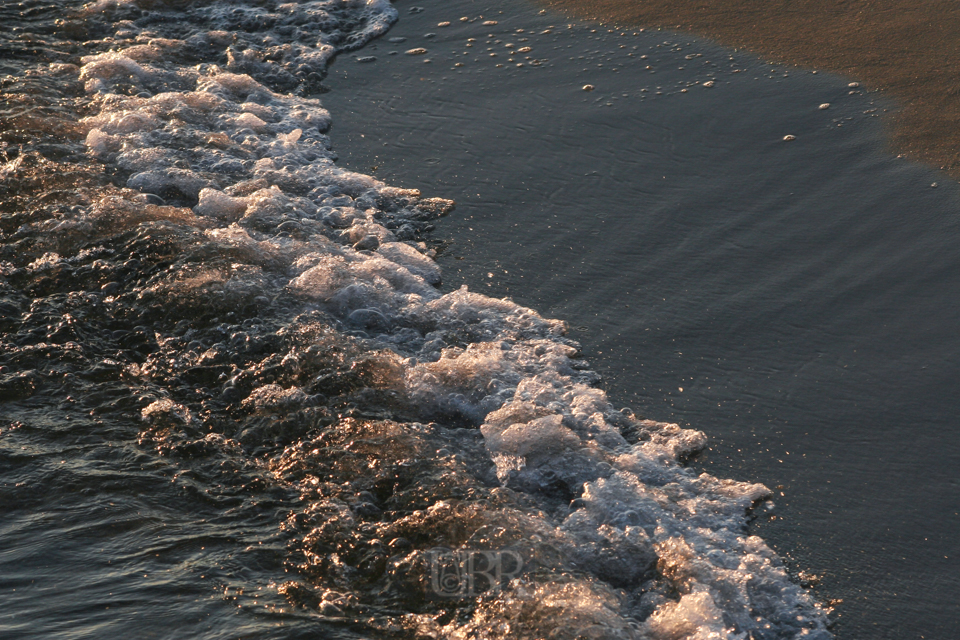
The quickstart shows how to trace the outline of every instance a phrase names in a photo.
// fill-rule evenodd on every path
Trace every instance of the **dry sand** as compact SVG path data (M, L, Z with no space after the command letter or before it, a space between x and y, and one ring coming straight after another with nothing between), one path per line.
M747 49L768 59L841 73L892 96L901 107L892 117L891 135L897 151L910 158L932 164L960 179L960 1L943 0L541 0L551 7L582 17L620 26L661 27L686 31L711 38L725 45Z

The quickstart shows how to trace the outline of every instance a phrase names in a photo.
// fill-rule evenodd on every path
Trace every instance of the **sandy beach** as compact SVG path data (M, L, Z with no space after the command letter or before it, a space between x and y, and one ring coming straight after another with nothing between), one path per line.
M692 3L669 0L546 0L546 5L580 17L615 24L681 30L714 39L722 44L746 49L770 60L841 73L860 80L868 88L888 93L902 105L902 110L890 117L891 139L896 151L912 159L938 166L958 178L960 172L960 4L931 0L880 1L872 0L835 1L815 0L754 2L743 0L702 0Z

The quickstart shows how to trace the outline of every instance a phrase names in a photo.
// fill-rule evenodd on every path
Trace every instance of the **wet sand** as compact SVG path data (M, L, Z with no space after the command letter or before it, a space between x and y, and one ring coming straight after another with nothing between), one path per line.
M695 3L667 0L545 0L548 6L582 17L608 23L683 30L714 39L725 45L744 48L772 60L841 73L864 83L867 88L888 92L903 108L890 118L891 139L897 153L944 169L954 177L960 177L960 3L932 0L772 0L760 3L753 0L699 0Z

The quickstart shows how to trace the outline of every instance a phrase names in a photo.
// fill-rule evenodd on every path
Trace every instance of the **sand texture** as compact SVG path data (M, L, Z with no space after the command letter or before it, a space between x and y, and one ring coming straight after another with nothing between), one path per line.
M930 163L960 178L960 3L938 0L699 0L545 0L549 6L585 18L613 24L678 29L713 38L725 45L744 48L774 60L842 73L872 89L888 92L901 107L891 118L891 136L897 151L912 159Z

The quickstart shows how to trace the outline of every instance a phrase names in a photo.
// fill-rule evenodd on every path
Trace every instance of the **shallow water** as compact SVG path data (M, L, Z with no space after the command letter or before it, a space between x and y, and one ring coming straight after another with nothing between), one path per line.
M761 484L720 479L683 464L706 446L702 432L637 416L610 403L564 323L517 304L460 288L444 289L435 259L446 245L431 235L454 203L338 167L328 134L331 116L318 100L328 63L383 35L398 16L388 2L346 2L167 5L106 1L85 7L23 4L12 7L3 97L0 241L0 402L0 484L3 525L1 588L11 597L0 630L16 637L101 637L107 633L153 637L245 637L618 638L829 638L827 610L789 576L781 559L746 527L753 509L769 511L771 490Z
M462 282L568 320L613 397L642 413L702 429L712 438L709 452L697 463L714 474L758 479L777 490L777 518L754 525L796 568L820 576L818 595L839 600L837 635L848 638L946 638L960 630L958 566L958 383L958 185L933 170L908 163L887 153L880 114L894 106L847 83L855 80L770 64L676 34L621 35L582 23L569 30L561 19L525 6L422 2L424 13L404 12L390 35L409 37L397 47L378 41L373 65L338 59L325 102L338 116L331 134L344 165L457 200L457 214L443 222L439 234L451 241L439 259L451 288ZM494 67L520 36L544 65ZM459 15L482 15L500 22L487 30L456 23ZM388 51L426 46L431 63ZM714 87L687 86L713 70Z

